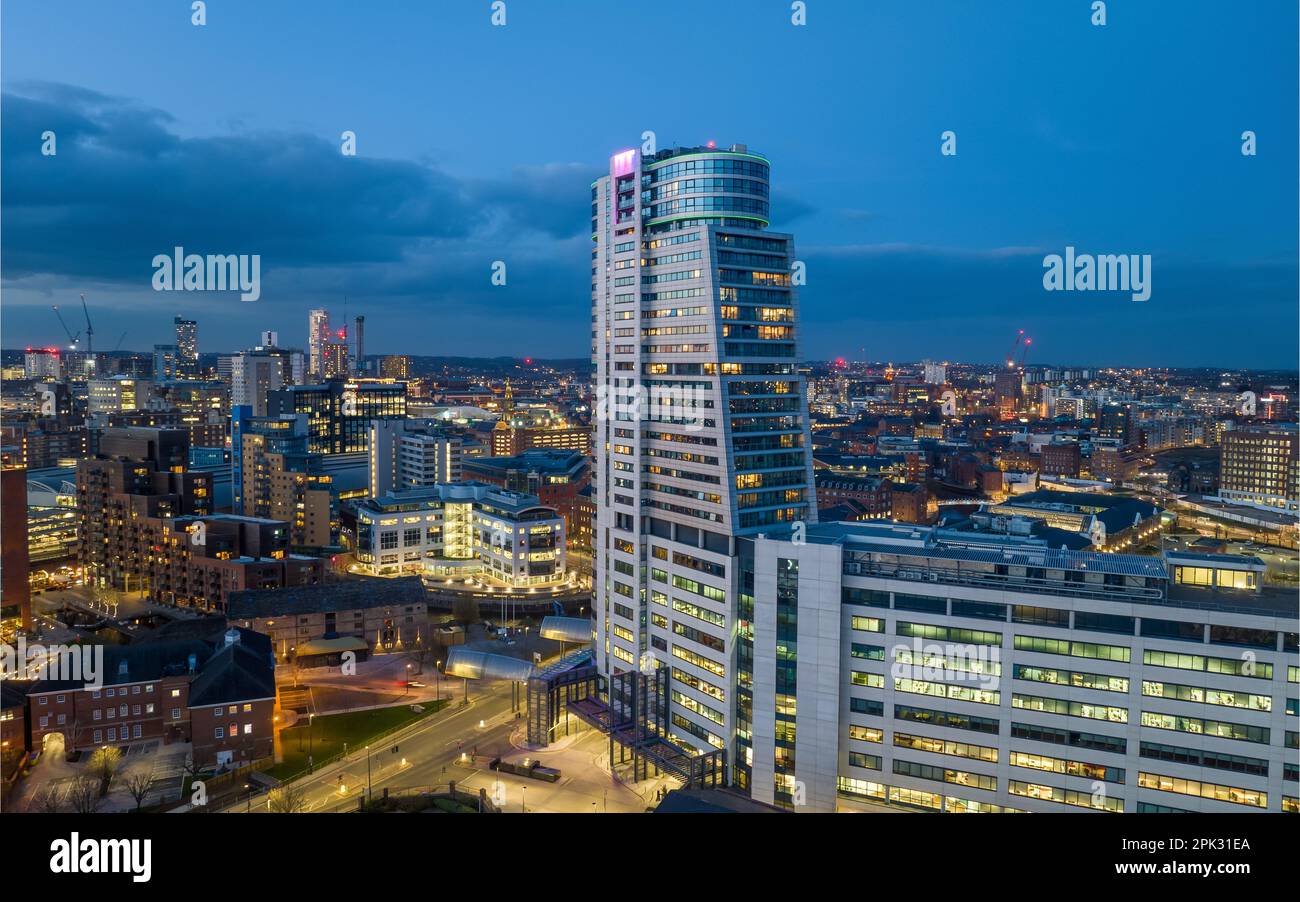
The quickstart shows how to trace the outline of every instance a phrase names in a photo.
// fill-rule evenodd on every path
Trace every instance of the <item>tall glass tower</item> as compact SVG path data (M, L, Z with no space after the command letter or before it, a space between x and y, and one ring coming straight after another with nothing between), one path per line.
M734 783L746 784L750 724L753 576L742 574L736 539L816 520L805 380L799 370L793 235L769 232L769 161L740 144L721 149L710 146L662 150L647 156L634 149L613 155L608 173L592 183L592 348L597 406L595 457L597 502L594 601L597 667L605 677L632 670L668 669L666 725L673 742L701 751L725 749Z
M182 375L191 378L198 377L198 348L197 321L176 316L174 320L174 324L177 354L177 368Z

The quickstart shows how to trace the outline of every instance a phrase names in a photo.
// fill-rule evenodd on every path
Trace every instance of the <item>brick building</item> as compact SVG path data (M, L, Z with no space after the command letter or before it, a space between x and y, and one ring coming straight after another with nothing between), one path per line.
M815 489L819 509L833 507L847 501L855 502L860 505L866 518L889 518L892 510L891 502L892 496L890 480L878 477L857 477L837 476L826 471L816 471L815 476Z
M363 640L370 651L396 651L427 646L433 640L426 592L420 577L409 576L388 579L355 577L316 587L236 592L229 599L228 616L232 622L270 638L277 660L293 661L298 648L316 640L350 637Z
M1080 445L1076 442L1055 442L1043 445L1041 452L1040 471L1045 476L1055 476L1076 477L1080 476L1081 464Z
M46 749L47 737L57 735L64 749L86 751L107 745L118 746L140 741L191 742L197 767L230 767L272 756L276 689L270 640L254 632L231 627L206 638L141 643L125 646L104 646L102 668L97 680L43 680L30 684L26 693L27 747L32 750Z

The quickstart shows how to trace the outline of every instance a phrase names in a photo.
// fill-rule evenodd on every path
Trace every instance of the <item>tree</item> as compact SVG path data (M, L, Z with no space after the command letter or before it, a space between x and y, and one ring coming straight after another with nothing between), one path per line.
M99 805L101 794L101 781L94 776L88 774L77 778L68 789L66 796L67 801L73 811L78 814L89 814L94 812Z
M136 811L140 811L143 806L144 799L157 784L158 779L154 769L151 765L148 770L140 770L129 773L123 780L126 790L136 803Z
M62 812L66 794L55 785L48 784L36 792L29 806L29 812L50 814Z
M89 772L98 775L102 789L102 794L106 794L122 758L121 750L112 746L102 746L93 753L89 763Z
M303 787L297 782L282 785L272 790L268 796L269 809L274 813L300 813L306 810L307 802L306 793Z

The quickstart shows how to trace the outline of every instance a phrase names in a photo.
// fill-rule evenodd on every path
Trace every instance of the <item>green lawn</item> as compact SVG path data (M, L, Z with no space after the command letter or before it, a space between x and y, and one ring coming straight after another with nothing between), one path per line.
M309 749L317 767L343 753L345 742L349 752L359 749L375 737L414 722L438 710L447 704L446 699L436 702L421 702L424 711L416 713L406 704L386 708L318 716L313 719L310 729L304 719L299 725L281 731L282 761L266 771L268 775L278 779L294 776L307 769Z

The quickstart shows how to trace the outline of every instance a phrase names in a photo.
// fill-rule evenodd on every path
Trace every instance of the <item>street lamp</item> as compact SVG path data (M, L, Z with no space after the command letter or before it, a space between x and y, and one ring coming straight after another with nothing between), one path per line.
M526 787L521 787L521 814L526 812Z
M409 694L410 684L410 678L411 664L407 663L405 666L406 674L405 688L404 695Z
M435 662L436 700L440 700L440 677L442 662L439 660Z
M309 711L309 755L308 759L309 769L309 773L313 771L314 729L314 724L313 724L315 713Z
M373 796L371 784L371 765L369 749L369 745L366 745L367 777L367 792L368 800L372 800Z

